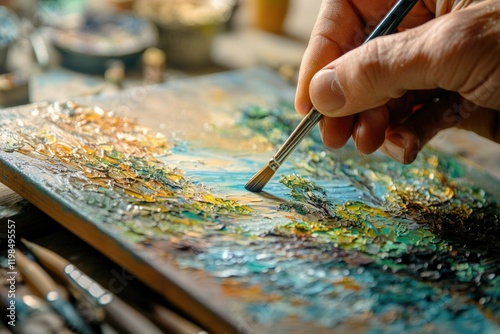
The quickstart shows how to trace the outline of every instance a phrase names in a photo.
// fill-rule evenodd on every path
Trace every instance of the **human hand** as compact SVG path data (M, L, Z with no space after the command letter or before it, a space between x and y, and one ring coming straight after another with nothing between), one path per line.
M389 8L385 1L375 0L369 2L358 0L324 0L300 69L295 106L300 113L305 114L313 106L325 116L319 124L324 144L331 149L343 146L352 135L359 153L369 154L381 147L381 151L403 164L411 163L416 157L419 150L440 130L451 127L459 127L473 131L500 144L500 0L472 1L423 0L418 2L399 27L412 28L392 35L377 38L359 47L369 29L374 27Z

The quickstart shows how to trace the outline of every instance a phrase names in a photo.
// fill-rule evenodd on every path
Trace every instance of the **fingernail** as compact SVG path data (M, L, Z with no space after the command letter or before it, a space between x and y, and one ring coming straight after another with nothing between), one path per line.
M318 125L321 139L324 144L324 129L323 120L320 120L319 124Z
M412 151L411 151L409 155L408 156L408 163L411 163L415 161L418 155L419 151L420 150L416 149Z
M406 144L405 140L402 136L397 134L393 134L385 141L384 145L386 153L392 158L399 162L403 164L404 163L405 153L405 144Z
M332 69L326 69L320 71L315 75L311 84L314 94L316 98L316 107L328 111L334 111L343 107L346 102L344 92L338 80L336 70Z
M358 146L358 137L360 130L360 125L356 125L356 126L353 132L352 137L356 148L358 152L358 153L363 154L359 151Z
M303 103L301 104L296 104L295 108L298 113L302 115L306 115L310 110L312 108L312 104L311 106L309 102L308 104Z
M358 123L355 127L355 128L352 135L353 139L355 142L356 144L357 140L359 133L360 129L360 125Z

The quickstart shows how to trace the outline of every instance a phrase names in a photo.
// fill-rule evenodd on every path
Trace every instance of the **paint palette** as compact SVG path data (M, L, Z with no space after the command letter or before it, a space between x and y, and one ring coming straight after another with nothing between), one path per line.
M336 151L324 150L317 132L306 139L260 194L246 192L243 185L265 163L301 119L291 108L294 89L267 70L253 69L187 80L150 88L138 88L116 96L90 100L33 105L4 111L0 123L0 172L5 183L97 249L127 269L212 332L300 333L329 331L374 333L427 332L483 333L499 331L500 310L500 218L498 180L432 148L422 152L413 165L402 166L382 156L360 157L352 146Z

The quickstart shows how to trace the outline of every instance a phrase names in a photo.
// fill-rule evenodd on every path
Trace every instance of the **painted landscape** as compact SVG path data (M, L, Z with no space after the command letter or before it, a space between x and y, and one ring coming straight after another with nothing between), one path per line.
M412 165L403 166L379 154L362 158L352 145L333 151L324 149L317 131L312 133L299 147L260 194L250 193L243 188L248 179L263 166L301 120L292 107L293 89L267 70L249 70L184 81L147 90L140 102L130 96L47 103L0 111L0 171L4 182L96 248L138 276L143 281L214 332L286 332L327 331L371 333L433 332L460 333L492 333L500 331L500 211L497 189L500 181L452 157L428 147ZM223 325L212 325L218 317Z

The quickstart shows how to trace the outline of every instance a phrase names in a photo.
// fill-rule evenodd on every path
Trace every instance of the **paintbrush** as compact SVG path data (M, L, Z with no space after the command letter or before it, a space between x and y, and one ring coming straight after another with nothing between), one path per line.
M161 333L163 332L147 318L123 301L101 286L92 279L83 273L67 260L61 256L50 250L31 242L21 239L24 244L44 266L62 280L69 283L73 287L76 292L76 298L80 299L84 298L94 305L103 309L106 320L116 329L121 333ZM181 333L195 333L192 331L187 331Z
M6 317L7 319L7 324L13 328L17 334L41 334L45 333L58 334L68 334L68 331L64 324L63 319L45 302L40 298L32 294L20 294L10 291L2 284L0 284L0 297L8 313ZM0 334L12 333L10 331L4 332L0 329ZM0 325L4 323L0 321Z
M62 297L57 284L37 263L31 260L22 253L18 251L16 254L16 263L24 279L38 294L44 298L51 308L63 318L67 326L73 331L77 333L88 334L95 333L76 311L72 304L67 301Z
M273 176L278 169L298 145L309 133L321 119L323 115L313 108L308 113L299 124L278 151L270 160L266 166L265 166L250 179L245 186L246 189L253 192L260 192ZM418 0L399 0L392 8L389 12L381 21L375 29L368 37L363 44L377 37L393 33L401 22Z
M164 306L156 303L152 301L149 306L152 317L159 323L166 332L173 334L208 334L208 333L196 325L172 311L168 309Z

